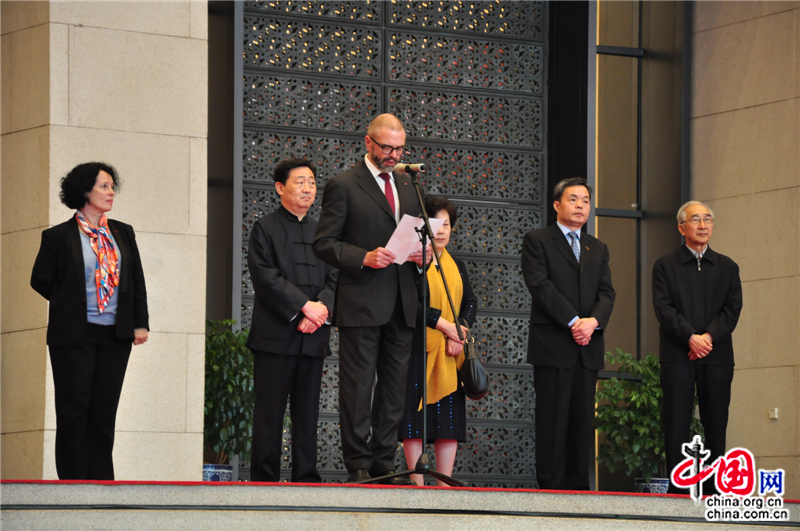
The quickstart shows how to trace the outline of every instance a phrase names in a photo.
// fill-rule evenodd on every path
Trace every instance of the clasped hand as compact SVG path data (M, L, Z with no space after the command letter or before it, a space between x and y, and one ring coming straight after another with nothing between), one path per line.
M599 325L598 321L592 317L587 318L579 318L572 325L571 330L573 338L578 345L583 346L588 345L591 340L592 334Z
M690 351L688 354L689 359L693 361L704 358L706 356L713 350L713 337L707 332L701 335L695 334L691 336L689 341Z
M457 356L463 352L463 345L467 336L468 328L461 325L462 335L465 339L460 339L458 336L458 332L455 323L449 322L440 317L435 328L444 334L446 338L446 354L449 356Z
M328 309L324 304L308 300L301 310L304 316L299 323L297 327L297 330L303 333L313 333L320 327L324 325L328 317Z

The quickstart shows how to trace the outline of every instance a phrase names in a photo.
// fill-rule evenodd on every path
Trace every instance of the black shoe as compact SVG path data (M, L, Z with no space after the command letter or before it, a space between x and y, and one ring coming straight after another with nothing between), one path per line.
M402 476L398 477L378 480L376 484L386 485L403 486L416 486L416 483L408 476ZM391 470L380 473L372 472L372 477L376 478L390 475L395 472Z
M347 478L346 483L359 483L359 482L371 479L370 475L366 469L360 468L362 469L357 469L350 473L349 473Z
M402 477L397 477L386 480L383 484L398 486L418 486L409 476L400 476Z

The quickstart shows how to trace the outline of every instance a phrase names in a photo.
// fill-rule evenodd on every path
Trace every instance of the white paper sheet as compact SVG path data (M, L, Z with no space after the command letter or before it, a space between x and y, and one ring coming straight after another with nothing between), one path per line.
M401 264L406 262L410 254L420 249L420 239L418 234L415 229L424 226L423 219L404 214L397 227L385 248L394 253L396 257L394 263ZM435 235L444 223L444 219L430 218L431 229Z

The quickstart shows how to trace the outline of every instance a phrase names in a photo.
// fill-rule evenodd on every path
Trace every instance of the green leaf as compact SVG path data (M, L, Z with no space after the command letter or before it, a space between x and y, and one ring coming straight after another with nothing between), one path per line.
M649 355L638 361L630 354L617 349L614 353L606 352L606 360L619 366L618 374L628 374L640 380L612 377L600 383L597 394L598 405L594 424L601 436L597 460L603 463L611 470L617 467L625 468L626 474L654 474L664 466L663 437L661 425L660 408L663 395L660 385L660 369L657 357Z
M221 460L233 455L240 455L244 460L249 460L252 432L252 409L254 389L253 382L253 355L246 346L247 330L232 331L236 323L231 320L207 322L206 343L206 359L204 448L213 448Z

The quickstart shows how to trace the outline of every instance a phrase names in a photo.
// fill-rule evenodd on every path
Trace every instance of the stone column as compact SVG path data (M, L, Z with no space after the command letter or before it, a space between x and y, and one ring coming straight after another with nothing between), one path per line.
M757 468L786 470L786 498L800 498L800 269L800 8L794 2L694 2L692 43L693 55L691 113L691 160L692 198L709 203L717 217L711 246L739 263L743 286L744 308L734 338L736 366L727 442L729 447L746 447L755 453ZM779 409L778 419L769 419L769 409Z
M18 2L2 1L2 166L1 285L2 367L2 478L56 479L54 451L55 423L53 389L46 344L47 303L29 287L30 271L39 246L41 230L67 220L73 213L59 202L60 178L78 163L97 159L116 166L123 184L110 217L131 224L136 232L147 283L151 333L147 345L133 348L119 408L114 456L117 480L201 480L203 415L207 164L207 2Z

